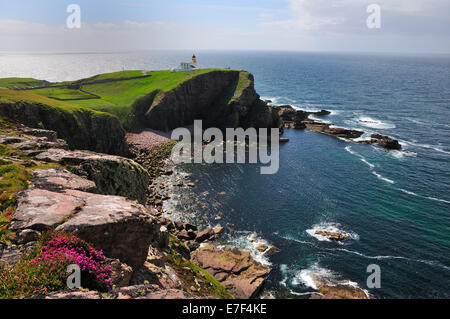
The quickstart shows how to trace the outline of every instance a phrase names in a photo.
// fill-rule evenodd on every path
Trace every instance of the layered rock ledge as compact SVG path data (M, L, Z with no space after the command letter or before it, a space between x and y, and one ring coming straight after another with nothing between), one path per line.
M339 138L343 138L352 142L363 144L377 144L389 150L400 150L401 146L398 141L389 137L378 134L372 134L371 139L362 141L356 140L366 133L362 131L335 127L331 124L309 119L309 115L324 116L331 114L328 110L323 110L316 112L309 112L295 109L289 105L285 105L283 106L278 106L278 112L283 123L282 126L283 129L303 129L307 128L311 131L320 133Z

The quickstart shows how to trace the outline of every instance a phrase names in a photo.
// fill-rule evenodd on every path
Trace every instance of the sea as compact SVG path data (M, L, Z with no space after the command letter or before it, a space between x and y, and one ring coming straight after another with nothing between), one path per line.
M0 77L30 77L52 81L74 80L101 73L132 69L157 70L168 69L191 57L195 53L201 67L220 67L246 70L255 75L255 88L262 98L269 99L276 105L288 104L299 109L314 111L324 109L332 111L330 116L319 118L336 126L366 131L365 138L376 132L398 139L403 151L388 151L374 145L363 145L308 131L286 130L284 136L290 139L289 143L280 145L280 169L276 175L260 175L260 166L252 164L183 164L176 167L177 174L187 176L196 183L196 188L177 188L173 197L164 207L166 212L176 218L207 226L223 226L225 231L219 241L224 244L250 249L255 258L272 269L264 287L265 294L280 298L309 298L316 288L312 275L322 276L340 283L358 286L375 298L450 298L450 55L439 55L233 51L140 51L142 52L65 54L59 53L0 53ZM346 232L351 237L346 241L338 244L314 233L319 229ZM380 270L380 288L374 288L367 283L369 265L378 265ZM280 252L269 257L256 250L262 244L278 246Z

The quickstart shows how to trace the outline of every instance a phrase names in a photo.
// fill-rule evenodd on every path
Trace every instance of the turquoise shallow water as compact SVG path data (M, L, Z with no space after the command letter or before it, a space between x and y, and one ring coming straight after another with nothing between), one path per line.
M404 150L400 152L388 152L378 147L354 144L312 132L288 130L285 135L292 141L281 146L279 173L275 175L261 176L257 165L182 165L179 170L193 174L197 188L180 190L178 200L171 205L200 224L228 225L223 240L249 248L256 246L248 238L256 235L257 242L267 242L280 248L281 252L264 261L272 264L273 269L265 289L278 292L279 296L307 298L312 289L309 275L315 273L350 280L377 297L390 298L450 297L450 184L450 56L411 56L245 52L196 52L202 66L221 66L245 69L255 74L257 92L277 104L291 104L299 108L312 110L325 109L332 110L334 114L322 119L343 127L362 129L368 133L377 132L400 139ZM125 69L166 69L189 57L193 52L143 52L126 54L68 55L0 55L0 76L32 76L53 81L80 78L98 73ZM351 239L343 244L324 241L311 235L317 227L343 230L351 234ZM366 289L366 268L370 263L381 266L381 289Z

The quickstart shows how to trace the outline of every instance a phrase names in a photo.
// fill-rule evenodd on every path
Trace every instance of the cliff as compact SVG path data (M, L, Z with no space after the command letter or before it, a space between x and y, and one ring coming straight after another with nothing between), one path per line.
M146 128L168 131L180 127L190 125L197 119L203 120L204 127L232 128L241 127L267 128L280 126L280 120L277 110L263 102L255 91L253 74L243 71L212 69L204 69L195 71L176 73L168 71L126 71L99 75L88 79L54 84L37 80L3 79L0 83L15 90L0 88L0 117L5 117L32 127L56 131L59 138L66 140L71 149L83 149L110 154L128 156L129 152L125 138L125 131L139 131ZM32 83L27 88L26 83Z
M67 104L34 94L26 92L20 92L4 89L0 89L0 117L8 118L34 128L41 128L56 131L59 138L66 140L69 146L74 149L85 149L103 153L122 155L128 155L128 150L125 140L125 131L117 118L107 113L95 111Z
M133 105L131 120L131 126L141 126L164 131L168 131L180 127L192 124L195 119L200 119L204 121L204 127L232 128L241 127L245 128L252 127L279 127L279 115L261 99L254 89L254 79L252 74L242 71L216 70L198 75L182 83L172 90L168 91L156 90L137 100Z

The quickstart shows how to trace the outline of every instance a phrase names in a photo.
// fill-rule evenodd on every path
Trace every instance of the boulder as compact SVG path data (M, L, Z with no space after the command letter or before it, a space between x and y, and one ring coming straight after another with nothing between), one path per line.
M112 284L113 287L125 287L129 285L133 274L133 269L129 266L125 264L120 262L120 260L114 259L107 259L106 262L110 267L111 265L111 272L110 277Z
M150 211L141 205L118 196L110 196L87 193L74 190L67 190L60 192L55 192L39 189L32 189L21 192L18 198L18 207L10 225L10 229L17 230L31 229L39 231L53 229L70 232L91 243L98 249L102 249L106 256L119 259L134 268L140 266L144 263L149 245L158 235L158 229Z
M9 245L5 245L1 243L0 248L0 266L7 266L11 267L15 265L19 261L22 256L23 255L32 252L35 242L31 242L23 246Z
M279 252L280 252L280 249L279 248L275 246L271 246L267 251L265 251L264 255L266 256L270 256Z
M321 111L313 112L311 113L315 115L318 116L326 116L331 114L331 112L327 110L319 110Z
M195 237L196 242L200 243L203 242L213 239L215 235L214 230L211 228L209 227L198 233L197 234L196 239Z
M155 244L157 248L163 249L167 248L169 245L169 232L166 226L161 226L158 234L155 240Z
M122 157L91 152L89 151L69 151L61 149L50 149L37 155L35 159L43 161L59 163L63 165L68 165L77 166L79 171L85 175L90 180L94 181L99 193L107 195L115 195L124 196L130 199L137 200L142 203L145 203L150 177L147 171L140 165L129 159Z
M172 268L166 265L167 258L158 250L151 246L149 247L147 259L143 266L139 268L133 277L132 282L133 285L150 284L156 285L162 288L167 289L181 289L183 285L182 281L180 279Z
M325 123L309 120L310 121L305 121L305 124L308 129L314 132L317 132L332 136L337 137L348 139L353 139L361 137L364 133L365 132L360 131L341 128L339 128L331 127L331 124Z
M18 243L22 245L39 240L41 233L37 231L29 229L27 229L20 231L17 235L17 239Z
M219 235L220 234L224 231L224 227L220 226L218 226L214 228L214 231L215 235Z
M189 232L183 229L183 230L178 233L177 236L180 240L189 240L194 239L196 238L196 234L192 231L189 231Z
M260 252L265 252L268 248L268 246L263 244L259 246L258 245L257 250Z
M191 254L192 261L209 272L214 277L226 286L232 287L229 292L237 298L242 299L248 299L256 296L264 283L265 279L269 272L269 268L260 264L251 257L250 252L238 249L224 248L220 248L214 245L209 245L200 248Z
M81 177L61 168L52 168L48 169L39 169L33 171L31 180L35 187L37 188L55 191L60 191L65 189L69 189L78 190L86 192L91 192L95 193L97 189L94 182Z
M7 145L16 150L16 153L20 153L22 155L26 155L32 157L37 155L45 150L53 148L68 149L68 145L64 141L60 140L55 141L48 141L46 137L34 137L30 136L24 137L18 137L12 136L0 135L0 144Z
M365 291L360 288L356 286L346 284L318 276L312 275L311 277L318 291L322 294L321 298L324 299L370 299L370 296L367 295ZM317 296L314 297L316 300Z
M372 139L376 141L376 143L380 145L380 146L389 150L401 150L402 148L401 144L398 141L387 136L385 136L378 134L373 134L371 137Z
M349 235L345 233L341 232L333 232L321 230L316 230L315 233L315 235L323 236L333 241L343 241L349 238Z
M24 127L19 130L22 134L24 134L29 136L38 137L44 137L50 142L57 142L57 134L55 131L49 130L40 129Z
M73 291L62 291L51 293L45 296L38 296L33 299L48 299L71 300L105 299L200 299L198 297L178 289L161 289L158 285L146 284L113 289L112 292L105 294L95 291L87 291L83 290Z

